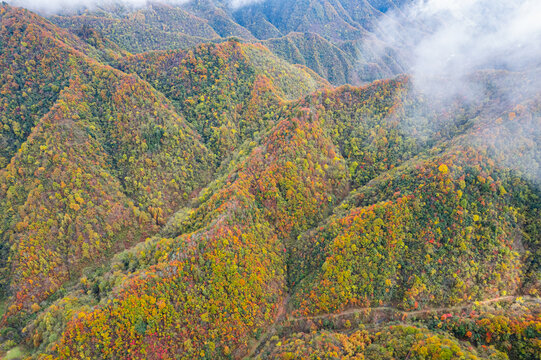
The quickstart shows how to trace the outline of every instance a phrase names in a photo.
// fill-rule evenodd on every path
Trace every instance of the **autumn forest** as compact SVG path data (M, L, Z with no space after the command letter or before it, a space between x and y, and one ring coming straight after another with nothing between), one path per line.
M526 63L520 69L477 67L465 77L476 93L453 92L449 97L434 91L423 92L406 50L389 41L380 24L409 1L377 0L270 0L237 6L222 0L194 0L177 4L115 5L50 13L0 2L0 359L69 359L454 359L541 360L541 90L538 86L541 65ZM436 83L450 90L452 81L442 76Z

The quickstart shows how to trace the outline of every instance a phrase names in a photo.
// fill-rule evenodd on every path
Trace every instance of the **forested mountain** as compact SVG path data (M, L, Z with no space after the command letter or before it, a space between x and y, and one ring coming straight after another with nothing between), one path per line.
M435 98L421 92L411 76L399 75L400 66L390 47L383 56L375 27L389 9L399 9L406 1L271 0L233 9L226 1L195 0L178 6L153 4L140 8L113 6L45 18L21 8L0 4L0 356L13 359L532 359L541 358L541 318L539 292L541 285L541 94L534 85L540 69L475 71L466 79L480 92L474 97ZM359 87L331 85L387 77Z
M62 16L53 16L49 19L59 26L78 31L84 26L97 30L127 51L136 53L152 50L187 48L209 41L220 42L230 37L235 37L247 42L261 41L280 57L293 63L307 66L336 85L348 83L357 84L395 75L404 71L398 51L377 36L377 23L384 13L406 2L380 1L313 0L301 1L269 0L238 8L232 8L227 1L213 0L193 0L181 5L153 3L142 9L123 6L102 6L98 9L82 11L78 14L67 12Z

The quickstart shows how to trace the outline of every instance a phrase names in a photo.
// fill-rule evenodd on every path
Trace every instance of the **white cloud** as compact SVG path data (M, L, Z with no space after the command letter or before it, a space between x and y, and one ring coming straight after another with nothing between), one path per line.
M229 2L231 7L234 9L254 4L262 2L266 0L230 0Z
M420 0L413 5L399 12L388 14L379 25L381 36L394 46L402 49L409 70L414 76L419 87L438 86L439 79L447 78L446 89L437 89L451 93L463 90L463 79L475 71L482 69L502 69L518 71L541 65L541 0ZM424 88L429 92L435 90Z
M54 13L58 13L65 11L87 8L92 8L96 6L104 6L108 5L119 4L136 7L142 7L148 4L148 3L159 2L178 5L187 3L192 0L7 0L7 2L15 6L19 6L24 7L30 10L48 14ZM265 0L228 0L230 6L234 9L263 1Z
M475 112L469 115L478 117L490 125L481 132L471 133L467 140L474 144L488 146L496 151L494 159L503 167L517 169L536 183L541 185L541 173L538 160L541 155L540 141L541 129L534 120L515 121L512 126L503 125L505 130L497 130L498 126L490 121L511 110L518 104L527 103L531 99L541 99L541 0L419 0L411 6L396 12L386 14L378 25L378 33L386 42L399 49L408 73L412 74L413 86L423 94L431 113L444 114L437 119L445 119L447 114L457 111L456 104L461 110L467 102ZM411 134L423 134L426 123L423 112L414 107L408 110L412 115L405 131L415 130ZM488 93L498 97L488 106L483 106ZM482 80L474 74L491 75L488 85Z
M175 5L181 5L187 3L192 0L44 0L3 0L15 6L19 6L42 13L49 14L59 13L72 10L85 9L91 9L97 6L101 6L122 5L137 8L143 7L150 3L165 3Z
M145 6L148 1L146 0L83 0L7 0L11 5L24 7L30 10L46 13L56 13L69 10L74 10L84 8L91 8L95 6L114 4L120 4L138 7Z

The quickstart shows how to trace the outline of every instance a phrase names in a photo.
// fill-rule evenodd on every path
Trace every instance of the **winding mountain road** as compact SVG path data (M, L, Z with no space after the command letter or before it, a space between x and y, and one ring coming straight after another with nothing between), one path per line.
M277 326L287 324L293 327L295 323L305 321L313 321L333 319L359 314L366 314L367 311L372 312L390 312L407 317L425 314L447 312L452 312L467 309L473 306L478 306L501 302L513 302L520 298L524 301L533 301L541 304L541 299L524 296L503 296L465 304L447 307L429 308L411 311L405 311L391 306L371 307L353 308L336 313L327 313L313 316L295 317L287 317L286 311L289 300L289 295L283 301L278 311L276 320L260 338L257 342L250 346L244 359L251 359L258 354L265 342L269 340L276 332Z

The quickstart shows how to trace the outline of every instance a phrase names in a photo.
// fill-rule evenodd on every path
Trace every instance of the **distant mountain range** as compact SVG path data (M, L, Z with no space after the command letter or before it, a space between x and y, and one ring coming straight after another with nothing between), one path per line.
M304 1L270 0L232 9L226 1L210 0L193 0L181 6L153 3L143 8L133 8L121 6L88 10L76 15L51 16L50 20L60 26L76 31L85 26L93 28L126 50L135 53L156 50L186 48L209 41L218 42L233 36L247 42L262 42L280 57L293 63L307 66L336 85L348 83L358 84L403 73L399 53L375 35L380 20L387 11L395 11L407 1L394 1L308 0Z

